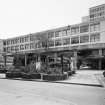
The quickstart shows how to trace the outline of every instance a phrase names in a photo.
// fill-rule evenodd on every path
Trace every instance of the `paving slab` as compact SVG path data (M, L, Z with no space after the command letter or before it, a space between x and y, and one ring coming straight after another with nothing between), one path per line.
M86 70L82 71L84 70L80 71L79 70L75 72L77 73L75 74L72 76L70 76L67 80L59 81L56 82L67 83L81 85L87 85L94 86L98 86L102 87L102 85L99 81L96 76L96 74L98 74L102 75L102 71L96 71L90 70Z

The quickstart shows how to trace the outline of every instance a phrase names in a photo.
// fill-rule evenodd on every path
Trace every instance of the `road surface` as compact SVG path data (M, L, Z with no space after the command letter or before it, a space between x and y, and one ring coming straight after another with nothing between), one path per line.
M53 83L44 82L26 81L16 80L0 79L0 105L105 105L105 88L93 86L89 86L75 85L71 84Z

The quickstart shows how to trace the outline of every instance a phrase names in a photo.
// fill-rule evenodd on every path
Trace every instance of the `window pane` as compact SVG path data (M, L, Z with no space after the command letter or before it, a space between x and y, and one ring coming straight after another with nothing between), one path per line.
M85 36L80 36L80 43L84 43L89 42L89 36L87 35Z
M86 26L81 26L80 29L80 33L88 32L89 30L89 25L84 25Z
M50 47L53 47L54 45L54 41L52 40L51 39L48 43L49 48Z
M60 35L59 36L59 31L56 31L55 33L55 37L59 37Z
M49 32L48 34L48 38L53 38L54 36L54 32Z
M3 41L3 45L6 45L6 41Z
M79 33L79 27L72 27L71 30L71 34L75 34Z
M30 48L29 44L25 44L25 49L29 49Z
M55 46L59 46L62 45L62 41L59 39L60 40L55 40Z
M15 47L15 51L19 51L19 45L18 45L16 46Z
M95 42L100 41L100 34L92 34L90 37L90 42Z
M24 45L20 45L20 50L24 50Z
M71 38L71 44L75 44L79 43L79 37L75 37Z
M30 35L30 41L34 41L35 39L35 35Z
M28 42L29 37L27 35L25 38L25 42Z
M67 39L63 39L63 45L67 45L70 44L70 38L65 38Z
M99 31L100 29L100 24L98 23L99 24L94 24L90 25L90 30L91 32L95 31Z
M11 46L11 51L15 51L15 46Z
M9 47L7 47L7 52L11 52L11 48Z
M42 43L41 42L37 42L35 45L35 48L41 48L42 47Z
M67 35L67 31L65 30L63 30L62 33L63 36L66 36Z
M70 35L70 30L67 30L67 35Z

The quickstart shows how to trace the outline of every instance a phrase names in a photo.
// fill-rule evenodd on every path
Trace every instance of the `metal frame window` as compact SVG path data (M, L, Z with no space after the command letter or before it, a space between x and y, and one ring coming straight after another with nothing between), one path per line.
M80 29L80 33L88 32L89 30L89 25L83 25L85 26L81 26Z
M62 44L62 43L61 39L57 39L59 40L55 40L55 46L61 46Z
M60 37L60 36L59 32L61 31L56 31L55 33L55 37Z
M24 50L24 45L22 45L24 44L20 45L20 50Z
M48 45L49 47L53 47L54 45L54 40L49 40Z
M89 42L89 35L83 35L85 36L80 36L80 43L84 43Z
M69 45L70 43L70 38L67 38L63 39L63 45Z
M100 41L100 34L98 33L99 34L94 34L90 35L90 42L95 42Z
M71 38L71 44L78 44L79 42L79 37L75 37Z
M54 32L49 32L48 34L48 38L53 38L54 36Z
M96 24L94 24L90 25L90 30L91 32L95 31L99 31L100 29L100 24L98 23Z
M75 34L79 33L79 27L72 27L71 30L71 34Z

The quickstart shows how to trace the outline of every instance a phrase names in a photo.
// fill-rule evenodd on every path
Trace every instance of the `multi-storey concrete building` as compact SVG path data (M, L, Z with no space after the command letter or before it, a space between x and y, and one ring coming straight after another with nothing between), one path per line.
M100 20L104 20L105 18L105 4L101 5L90 8L89 12L90 20L91 21Z
M41 56L42 55L46 53L49 54L51 54L51 52L54 56L58 54L62 55L76 58L75 61L76 65L77 64L79 63L76 61L81 61L81 62L91 66L95 69L103 69L105 68L104 63L105 59L104 54L105 56L105 4L103 4L89 9L89 16L83 18L83 22L82 22L79 24L71 25L54 29L49 30L41 32L34 33L18 37L8 39L4 40L3 44L4 46L4 53L5 51L7 55L10 54L16 54L14 53L24 54L26 55L31 53L39 56L39 52ZM37 36L42 36L42 38L40 40L46 39L47 41L47 48L46 51L44 46L43 48L43 43L39 41L37 40L39 40ZM26 59L25 61L26 64ZM24 57L26 58L26 56Z
M0 39L0 68L3 64L4 66L4 60L2 55L3 51L3 40Z

